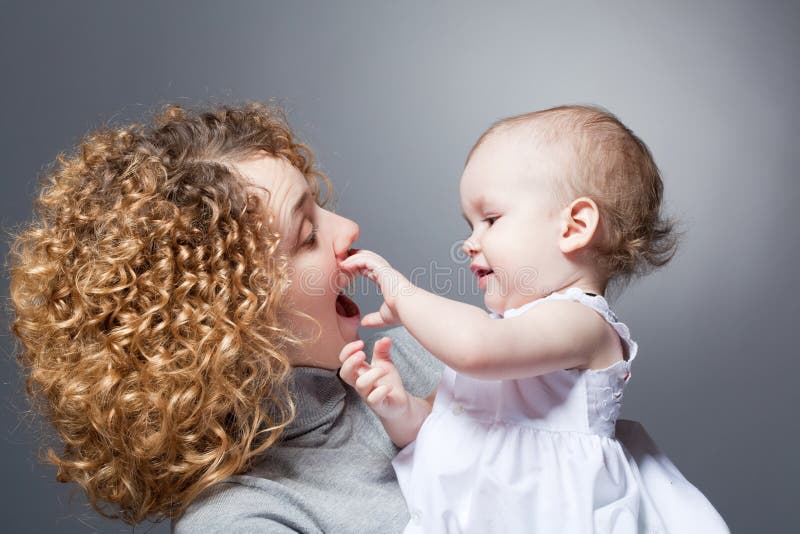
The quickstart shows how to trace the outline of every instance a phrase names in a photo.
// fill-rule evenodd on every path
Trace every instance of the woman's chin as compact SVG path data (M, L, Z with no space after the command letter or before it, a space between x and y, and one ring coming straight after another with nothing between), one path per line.
M361 321L360 314L356 314L349 317L337 314L337 321L340 332L345 342L350 342L358 339L358 331Z

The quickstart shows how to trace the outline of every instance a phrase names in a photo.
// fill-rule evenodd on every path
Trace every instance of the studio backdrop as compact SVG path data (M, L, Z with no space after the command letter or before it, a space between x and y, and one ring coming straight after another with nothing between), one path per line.
M60 151L72 149L84 132L109 124L146 120L164 104L203 105L216 102L273 101L283 106L295 131L311 146L320 169L332 179L336 211L360 223L360 247L378 251L424 288L481 306L482 300L454 249L469 233L460 213L458 182L468 150L489 124L503 117L566 103L598 104L609 109L648 143L663 174L667 212L678 218L685 235L675 259L662 271L634 283L612 302L640 345L622 416L640 420L678 467L713 503L735 532L789 532L796 528L795 508L799 500L798 421L797 275L800 256L796 207L800 203L798 133L800 10L796 2L701 1L625 2L413 2L1 1L0 62L2 100L0 221L7 232L29 219L37 178ZM131 532L123 523L103 519L88 508L75 486L56 483L54 469L39 462L42 443L49 443L49 427L29 412L6 313L4 317L0 443L2 472L2 532ZM363 311L373 311L380 302L374 290L366 289L356 297ZM136 532L168 532L170 523L138 525ZM7 272L1 289L8 302Z

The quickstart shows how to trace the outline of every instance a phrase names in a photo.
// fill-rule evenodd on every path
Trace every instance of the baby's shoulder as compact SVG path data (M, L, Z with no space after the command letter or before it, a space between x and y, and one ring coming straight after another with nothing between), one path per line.
M549 328L568 339L578 348L586 352L586 363L575 369L603 369L625 358L625 346L612 321L613 314L607 313L604 309L592 306L578 300L566 299L553 299L542 302L521 316L531 321L536 321L545 328Z

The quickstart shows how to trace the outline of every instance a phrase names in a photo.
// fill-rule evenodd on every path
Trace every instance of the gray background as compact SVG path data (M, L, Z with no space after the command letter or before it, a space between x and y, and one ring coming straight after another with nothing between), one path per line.
M433 3L309 2L278 3L256 2L1 2L0 37L2 84L2 163L0 224L7 230L28 218L36 176L60 151L72 147L84 132L103 124L142 118L160 104L278 98L334 183L341 213L361 223L360 246L381 252L406 274L417 268L451 269L452 289L424 276L418 283L474 303L481 302L473 288L458 296L457 279L464 267L451 259L450 246L467 235L458 204L458 180L465 156L477 136L497 118L563 103L597 103L612 110L650 145L664 174L668 210L682 220L687 234L677 257L667 268L632 285L614 305L641 345L623 415L640 420L688 478L708 496L736 532L787 532L798 501L797 347L796 343L798 240L794 209L800 200L798 182L798 6L792 2L628 2ZM45 428L21 415L27 409L4 317L0 440L2 529L7 532L125 532L131 529L86 510L81 494L54 481L54 470L37 462L39 437ZM364 312L379 303L373 292L359 298ZM164 524L137 526L136 532L168 530Z

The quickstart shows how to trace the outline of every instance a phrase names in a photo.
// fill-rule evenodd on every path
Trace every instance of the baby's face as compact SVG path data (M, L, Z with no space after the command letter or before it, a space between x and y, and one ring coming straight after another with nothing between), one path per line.
M551 176L558 174L557 166L562 159L556 157L552 150L533 149L506 133L498 133L488 138L472 155L463 173L460 185L462 211L472 231L463 248L471 258L471 269L478 278L478 285L485 293L485 306L492 311L501 313L546 295L554 290L564 257L559 248L559 205L552 193Z

